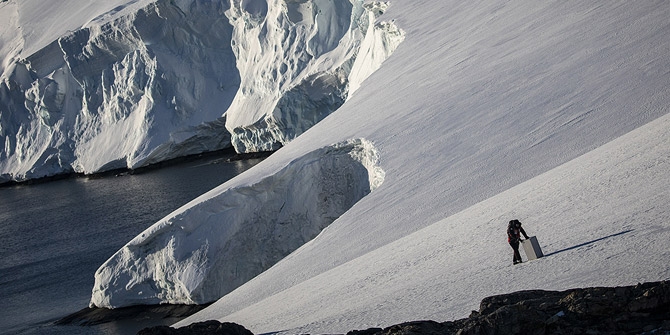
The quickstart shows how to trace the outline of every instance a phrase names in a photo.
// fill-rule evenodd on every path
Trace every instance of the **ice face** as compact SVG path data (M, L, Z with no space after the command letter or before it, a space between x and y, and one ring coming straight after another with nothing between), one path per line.
M180 2L180 6L168 1L156 1L139 8L120 7L91 21L87 26L69 33L10 67L2 75L0 86L1 129L0 138L4 143L0 171L8 179L26 179L70 171L89 173L116 168L133 168L185 154L192 154L230 146L229 136L222 118L238 89L240 80L230 42L233 28L227 20L220 20L229 8L224 2Z
M298 136L341 106L370 74L394 51L404 38L404 33L391 22L376 22L377 17L386 9L387 3L377 2L363 5L362 1L335 1L282 0L273 2L265 16L260 18L241 11L231 10L231 21L236 28L233 43L242 80L241 87L230 109L227 126L231 133L232 144L238 152L249 152L275 150Z
M112 308L131 305L168 303L179 304L207 303L217 299L259 274L316 236L358 201L383 183L384 173L377 164L377 151L369 141L359 139L336 144L315 151L293 161L280 171L253 184L220 190L214 195L203 195L197 205L179 210L155 224L126 245L96 271L91 306Z
M238 152L274 150L287 143L341 106L366 77L378 68L405 36L393 23L377 23L376 18L385 8L383 3L363 5L362 1L278 1L253 0L237 1L159 0L135 2L119 6L96 17L81 28L70 31L25 58L8 53L0 80L0 177L0 181L30 179L66 172L92 173L117 168L135 168L181 156L234 146Z

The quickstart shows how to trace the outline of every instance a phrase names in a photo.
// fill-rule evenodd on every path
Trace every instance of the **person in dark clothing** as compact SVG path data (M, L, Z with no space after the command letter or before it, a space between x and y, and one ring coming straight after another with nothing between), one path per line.
M510 221L507 229L508 241L514 252L513 260L513 264L517 264L522 262L521 256L519 252L519 244L521 240L521 235L523 235L527 240L528 238L527 234L521 226L521 222L515 219Z

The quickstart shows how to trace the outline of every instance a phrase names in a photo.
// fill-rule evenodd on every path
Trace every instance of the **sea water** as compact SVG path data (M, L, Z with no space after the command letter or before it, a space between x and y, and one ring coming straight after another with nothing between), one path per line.
M95 326L56 326L53 322L88 306L96 269L127 242L158 220L200 195L257 164L262 159L254 159L230 162L223 157L210 157L140 173L66 179L31 185L22 185L0 188L0 334L133 334L145 326L168 323L172 320L148 320L142 324L121 321Z

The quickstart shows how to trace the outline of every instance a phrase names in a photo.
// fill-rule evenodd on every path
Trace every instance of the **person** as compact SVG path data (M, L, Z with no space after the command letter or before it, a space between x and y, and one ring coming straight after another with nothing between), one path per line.
M519 252L519 244L521 240L521 235L523 235L527 240L528 238L527 234L521 226L521 222L516 219L510 221L507 229L508 241L514 252L513 260L513 264L517 264L522 263L521 256Z

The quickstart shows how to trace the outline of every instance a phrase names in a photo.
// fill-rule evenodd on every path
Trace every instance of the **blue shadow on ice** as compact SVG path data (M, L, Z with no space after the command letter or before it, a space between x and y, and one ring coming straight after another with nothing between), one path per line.
M603 237L587 242L583 243L570 247L560 250L549 253L544 255L544 257L546 257L554 255L563 252L575 249L591 244L610 238L617 236L619 236L630 232L634 230L630 229L624 231L607 236Z

